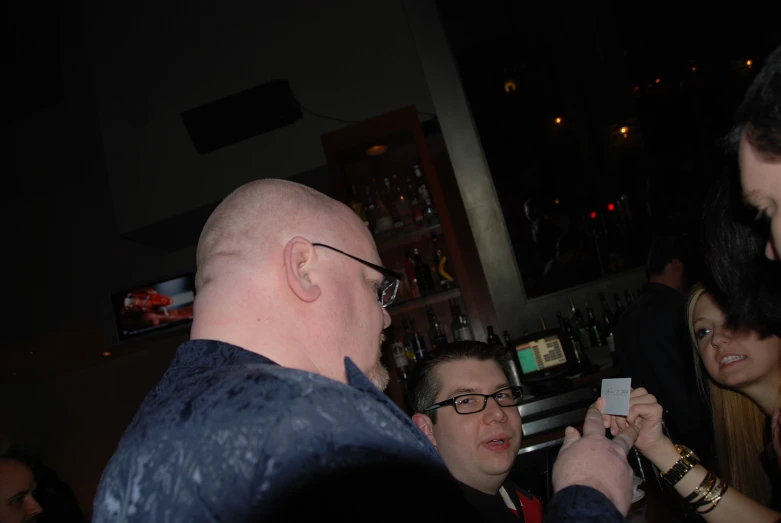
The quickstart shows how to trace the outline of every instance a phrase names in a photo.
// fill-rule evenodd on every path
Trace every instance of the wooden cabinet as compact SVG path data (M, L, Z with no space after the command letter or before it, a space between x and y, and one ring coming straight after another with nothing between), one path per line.
M431 265L437 257L435 251L440 249L447 258L443 270L454 278L453 285L438 285L415 298L410 278L404 277L395 303L387 308L394 322L386 332L387 340L383 349L384 362L392 376L387 393L405 410L404 387L393 361L390 346L393 341L403 339L402 318L411 318L428 341L429 322L426 312L429 306L445 329L448 340L452 341L450 304L455 303L468 316L476 339L485 341L487 325L496 325L496 316L462 201L442 137L435 124L433 132L425 133L413 105L339 129L321 137L331 176L331 194L355 210L372 230L383 265L407 276L408 255L417 248L425 262ZM426 213L424 197L427 191L435 213ZM377 220L378 210L383 204L391 218ZM434 280L444 280L441 271L436 271ZM413 211L415 197L421 213Z

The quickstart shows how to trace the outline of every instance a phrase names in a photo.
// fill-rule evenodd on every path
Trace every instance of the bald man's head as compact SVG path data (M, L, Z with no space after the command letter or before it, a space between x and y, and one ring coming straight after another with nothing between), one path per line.
M345 205L302 185L280 180L261 180L244 185L227 197L207 221L198 244L195 311L191 337L224 341L264 355L282 365L318 373L340 380L344 379L344 357L349 356L365 373L377 375L376 384L383 386L388 382L379 361L381 331L390 324L390 318L378 301L377 290L382 284L385 275L352 258L316 244L324 244L376 265L380 260L371 234L354 212Z
M196 290L218 277L227 277L248 270L257 270L270 261L281 263L279 259L270 259L291 238L296 235L302 236L314 242L338 242L356 231L357 218L342 204L308 187L284 180L267 179L248 183L235 190L220 204L207 221L201 234L197 250L197 261Z

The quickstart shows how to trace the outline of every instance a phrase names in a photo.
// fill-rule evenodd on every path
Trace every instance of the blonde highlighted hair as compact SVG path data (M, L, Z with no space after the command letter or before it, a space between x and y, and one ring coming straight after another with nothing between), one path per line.
M700 297L708 291L700 285L696 285L692 290L689 296L687 307L687 323L692 342L695 371L699 388L705 394L707 388L709 395L714 427L714 439L718 472L721 478L742 493L767 506L771 500L772 491L770 479L765 471L761 459L765 448L764 435L766 416L752 400L736 391L719 385L712 379L705 379L706 373L698 348L698 343L693 323L694 308Z

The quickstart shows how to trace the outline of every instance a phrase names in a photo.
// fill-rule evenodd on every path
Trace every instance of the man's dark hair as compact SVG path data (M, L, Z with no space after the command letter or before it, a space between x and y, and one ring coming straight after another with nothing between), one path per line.
M422 361L418 362L409 379L407 385L410 404L414 413L422 413L435 402L442 389L442 384L435 371L438 367L446 362L468 360L482 361L493 360L501 367L504 373L508 375L507 368L508 362L505 350L500 346L493 347L483 342L477 341L456 341L428 354ZM437 419L437 409L428 414L434 424Z
M712 187L705 202L703 216L703 239L705 262L708 272L706 276L706 286L725 313L728 326L737 330L754 330L764 337L770 334L781 336L781 264L767 259L764 254L767 238L766 226L757 222L749 209L740 199L741 190L736 176L725 175Z
M775 160L781 158L781 46L779 46L767 58L761 70L748 89L745 96L736 113L735 124L726 138L726 144L732 151L737 151L740 139L744 132L748 141L755 150L766 158Z
M648 258L648 271L650 276L659 275L663 273L666 266L677 259L686 265L688 258L686 243L682 237L675 235L655 235L652 240Z

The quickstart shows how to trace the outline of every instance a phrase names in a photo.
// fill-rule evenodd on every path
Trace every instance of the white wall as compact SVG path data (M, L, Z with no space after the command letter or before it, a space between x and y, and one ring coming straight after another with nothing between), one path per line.
M325 164L319 136L344 124L307 116L289 126L201 156L195 151L181 121L181 112L280 77L289 80L298 101L315 112L350 120L370 117L413 103L422 111L433 111L415 48L398 0L374 0L368 2L296 0L284 1L232 2L201 0L190 2L162 2L142 0L131 5L102 2L85 12L84 21L112 195L119 231L125 232L218 200L243 182L262 177L287 177Z

